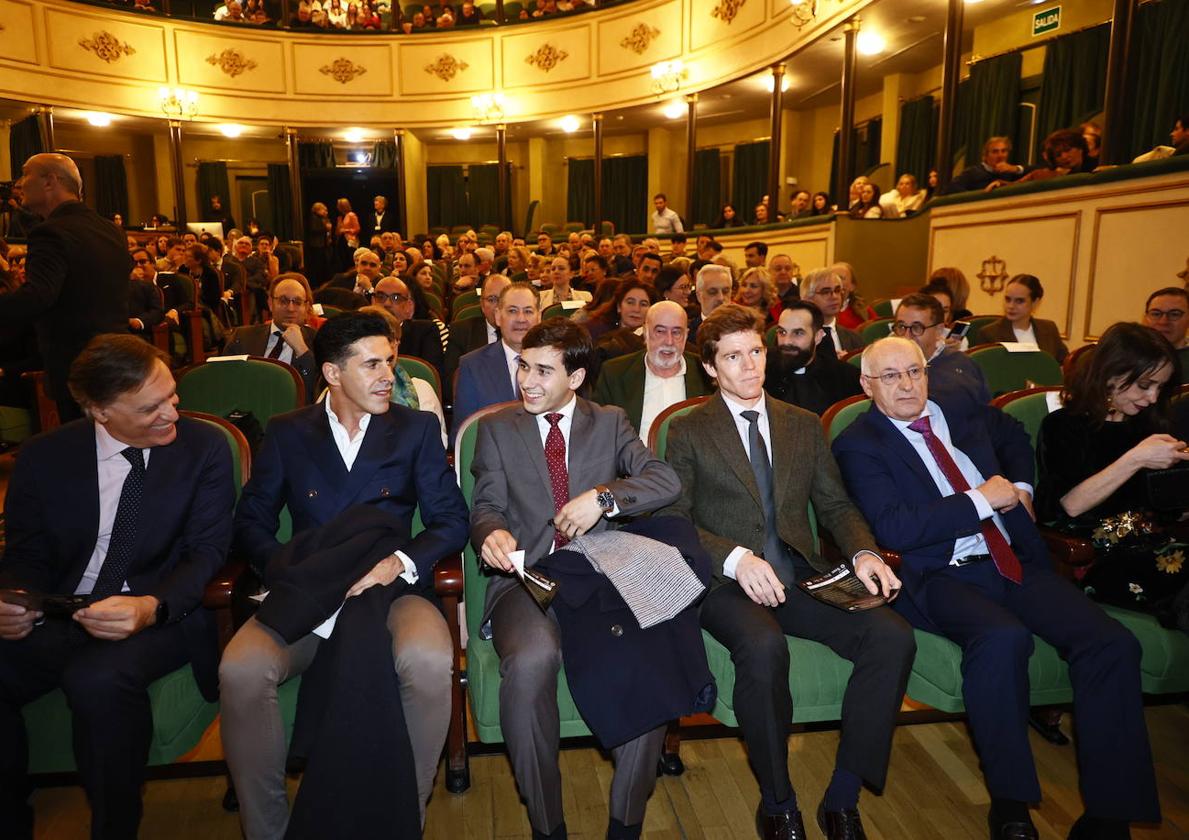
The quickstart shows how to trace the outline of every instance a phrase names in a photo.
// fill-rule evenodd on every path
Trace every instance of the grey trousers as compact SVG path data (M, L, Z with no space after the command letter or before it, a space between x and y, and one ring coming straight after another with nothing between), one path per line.
M559 762L560 723L557 702L557 678L561 666L560 629L553 613L544 614L523 588L518 587L501 596L492 613L493 642L500 659L500 722L521 797L525 799L532 828L541 833L552 833L564 820ZM642 824L647 802L655 787L657 764L661 753L667 726L663 725L611 751L615 769L610 792L609 816L625 825Z
M278 686L309 668L321 639L311 634L290 645L253 617L241 627L225 650L220 666L221 730L225 756L239 800L242 826L247 840L280 840L285 833L290 816L285 783L286 741L277 695ZM449 726L451 698L452 644L448 626L437 606L417 595L406 595L394 601L388 616L395 665L414 758L422 822Z

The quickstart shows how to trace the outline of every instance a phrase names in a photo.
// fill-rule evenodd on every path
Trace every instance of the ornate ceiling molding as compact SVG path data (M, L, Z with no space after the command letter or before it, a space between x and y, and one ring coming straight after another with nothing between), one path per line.
M729 25L736 17L747 0L721 0L712 11L712 16L717 18Z
M106 30L102 30L94 33L91 38L80 38L77 44L85 50L93 53L100 59L109 64L115 63L124 56L132 56L137 51L126 42L122 42L113 34Z
M445 82L450 82L460 72L466 71L470 65L449 54L443 54L433 63L425 66L424 70L428 74L433 75Z
M534 65L545 72L551 71L568 57L568 53L557 48L552 43L545 43L534 53L525 58L525 62Z
M224 50L217 54L211 54L206 59L207 63L216 66L230 77L234 78L243 73L255 69L258 65L256 61L248 58L242 53L237 50L229 48Z
M647 50L653 40L661 34L659 30L642 22L636 25L629 34L621 40L620 46L641 55Z
M356 64L348 58L341 57L318 69L320 73L330 76L336 81L345 85L368 71L365 67Z

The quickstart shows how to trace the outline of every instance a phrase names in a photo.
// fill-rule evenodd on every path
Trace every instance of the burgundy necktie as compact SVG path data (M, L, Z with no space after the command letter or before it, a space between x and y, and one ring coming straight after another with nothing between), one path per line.
M971 489L958 466L944 445L932 431L929 416L925 415L909 424L908 428L922 435L928 448L942 472L956 493L964 493ZM981 521L981 531L996 567L1002 576L1018 584L1022 581L1022 570L1020 561L992 518Z
M277 340L271 351L270 351L267 358L275 359L279 359L284 349L285 344L283 340L283 333L279 330L275 330L274 335L276 336Z
M566 447L564 437L559 427L563 415L559 413L550 413L545 416L550 425L545 444L545 455L551 486L555 515L569 501L568 474L566 463ZM554 548L560 548L569 542L569 538L559 531L555 531Z

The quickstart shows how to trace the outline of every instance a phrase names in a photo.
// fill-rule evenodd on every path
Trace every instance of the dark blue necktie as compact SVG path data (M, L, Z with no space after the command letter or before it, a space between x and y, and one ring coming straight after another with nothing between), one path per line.
M795 573L792 561L778 532L774 490L774 477L766 446L758 426L759 412L747 409L739 414L750 423L748 431L750 461L763 504L765 523L764 559L770 564L780 580L787 586L795 583Z
M131 464L131 469L123 484L106 556L91 594L94 601L121 593L129 571L136 539L137 524L143 500L146 471L143 452L140 448L128 447L120 453Z

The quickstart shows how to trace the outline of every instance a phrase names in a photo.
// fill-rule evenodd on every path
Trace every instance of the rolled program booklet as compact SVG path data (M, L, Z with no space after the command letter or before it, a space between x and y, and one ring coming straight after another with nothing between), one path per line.
M886 604L889 600L884 594L871 594L849 566L839 565L828 573L797 582L799 587L816 599L830 605L850 612L866 610Z
M557 582L540 573L524 566L524 550L509 552L509 557L518 576L530 594L543 611L547 611L558 589Z

